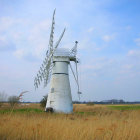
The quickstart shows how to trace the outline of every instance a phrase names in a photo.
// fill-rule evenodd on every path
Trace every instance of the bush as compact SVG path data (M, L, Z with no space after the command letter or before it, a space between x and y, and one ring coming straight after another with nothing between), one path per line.
M47 102L48 95L44 96L43 97L43 98L40 102L40 106L43 107L45 107Z
M19 97L17 96L11 96L8 98L8 102L9 102L11 106L13 106L19 103Z

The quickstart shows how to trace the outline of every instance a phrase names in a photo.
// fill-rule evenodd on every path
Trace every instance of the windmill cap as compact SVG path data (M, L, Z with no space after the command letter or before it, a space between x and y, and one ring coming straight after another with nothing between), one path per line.
M68 48L57 48L54 53L54 56L69 56L69 55L70 52Z

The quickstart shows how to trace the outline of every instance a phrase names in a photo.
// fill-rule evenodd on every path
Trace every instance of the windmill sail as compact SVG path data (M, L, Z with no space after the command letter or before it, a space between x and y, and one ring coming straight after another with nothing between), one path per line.
M66 29L64 27L64 29L59 39L56 43L54 48L54 52L55 50L58 46L64 34Z
M64 29L60 36L58 41L56 43L54 47L53 46L48 49L50 49L49 54L47 53L45 60L43 62L42 67L40 67L40 70L44 72L41 73L39 70L39 73L37 75L38 79L37 77L38 80L37 81L37 86L36 86L37 88L39 84L40 86L40 79L42 81L43 78L44 80L44 87L47 86L48 83L50 79L51 75L52 67L53 67L52 58L53 54L57 48L65 32L65 27ZM53 32L51 32L52 35ZM50 39L53 40L53 38ZM52 37L51 35L49 36ZM53 16L54 17L54 13ZM52 19L54 20L54 18ZM53 45L52 43L51 45Z
M53 45L54 30L55 22L55 9L54 11L52 21L51 31L50 36L49 43L49 47L46 53L46 57L44 61L43 62L43 63L40 68L40 70L37 75L37 76L34 81L35 88L38 88L38 85L40 85L40 83L42 80L43 78L44 82L44 85L47 86L47 82L48 83L51 72L51 69L52 65L51 67L52 63L51 65L52 61Z
M55 14L55 9L54 11L52 21L51 31L50 35L49 44L49 51L51 52L53 49L53 43L54 29L55 22L54 18Z
M45 78L44 79L44 86L47 86L48 83L50 78L52 66L51 68L52 60L52 59L51 56L47 63L46 67L46 71L44 71L45 73L44 74Z

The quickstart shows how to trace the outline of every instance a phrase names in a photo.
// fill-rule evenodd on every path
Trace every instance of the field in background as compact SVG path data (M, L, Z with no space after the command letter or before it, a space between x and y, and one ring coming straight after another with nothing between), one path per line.
M44 112L44 109L39 106L39 104L25 104L16 106L12 111L8 104L5 104L0 110L0 140L58 140L140 140L140 105L86 105L84 104L74 105L74 114L52 114Z

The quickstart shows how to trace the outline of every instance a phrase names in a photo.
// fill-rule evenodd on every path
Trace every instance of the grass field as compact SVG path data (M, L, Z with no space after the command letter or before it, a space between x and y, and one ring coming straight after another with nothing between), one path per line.
M74 113L70 114L52 114L44 112L44 109L39 106L39 104L29 104L26 106L17 105L13 110L7 104L0 108L0 140L140 140L140 105L86 105L82 104L78 105L74 105Z
M140 110L140 105L116 105L112 106L108 106L112 109L119 110Z

